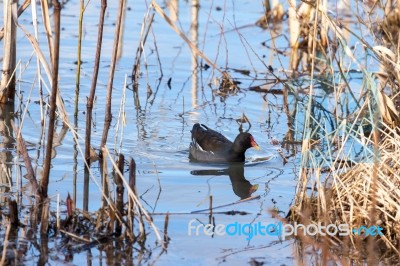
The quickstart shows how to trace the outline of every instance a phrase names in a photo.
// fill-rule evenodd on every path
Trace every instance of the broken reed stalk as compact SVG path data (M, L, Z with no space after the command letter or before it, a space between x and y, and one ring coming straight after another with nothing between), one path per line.
M18 154L19 154L23 157L24 163L27 173L26 177L30 183L31 189L32 191L35 195L38 200L40 197L37 180L36 177L35 172L32 165L31 160L29 156L25 141L22 136L22 134L19 130L15 125L13 120L11 120L11 124L16 135L17 147Z
M54 41L54 57L53 61L52 90L50 97L49 124L48 122L48 133L44 165L42 182L41 183L41 191L40 191L42 198L47 198L47 194L49 179L52 150L54 131L56 104L58 81L59 53L60 39L60 18L61 6L58 0L53 0L54 12L54 32L55 36Z
M108 201L110 197L109 188L109 178L107 165L107 161L103 159L99 161L101 162L101 164L100 173L101 171L102 182L103 200L103 207L107 206L108 205Z
M124 3L123 5L124 0L120 0L118 10L117 16L117 20L114 37L114 41L111 59L110 72L109 81L107 87L106 104L104 124L102 138L100 147L104 147L107 141L108 133L110 125L112 118L111 107L111 103L113 83L115 68L116 64L119 41L120 30L122 18Z
M133 158L130 158L129 167L129 186L131 191L136 194L136 186L135 188L136 182L136 164ZM134 204L134 200L130 197L127 199L129 200L128 209L128 213L127 222L131 230L133 231L134 221L134 211L133 211L135 206Z
M118 169L106 145L105 147L104 145L103 149L104 154L108 156L109 160L117 172L116 174L120 175L121 178L127 190L129 198L132 199L137 207L140 213L139 221L141 221L142 217L146 218L147 221L152 228L156 236L158 241L161 243L163 243L162 239L158 230L155 224L154 223L152 218L145 208L142 205L136 194L131 188L126 180ZM144 225L140 225L141 228ZM143 232L145 231L140 231Z
M143 51L144 46L147 40L148 35L154 18L154 13L152 13L150 17L150 19L148 19L148 25L146 25L146 17L148 17L149 16L145 16L144 21L143 21L141 30L139 44L136 51L136 56L134 65L132 71L132 82L136 84L139 77L140 71L140 61Z
M3 46L3 65L1 78L0 85L0 103L14 102L15 88L15 78L13 74L12 74L16 66L16 21L14 21L13 10L17 8L17 2L9 0L4 0L3 4L4 12L5 38Z
M164 242L165 244L164 249L166 249L168 245L169 241L168 233L169 217L169 212L167 212L165 217L164 228Z
M80 77L81 65L82 39L82 34L83 20L84 10L85 12L84 0L80 0L80 8L78 32L78 38L77 59L77 64L76 81L75 96L75 100L74 117L78 117L78 103L79 99L80 83Z
M97 79L99 70L100 58L102 46L103 30L105 13L107 6L107 0L101 0L101 7L99 21L98 34L96 52L93 75L89 97L87 101L86 124L85 148L85 156L86 164L90 167L90 148L92 117L92 113L95 94L97 83ZM87 177L87 183L90 175L85 175L85 182ZM85 167L85 171L88 171L87 167Z
M124 189L123 182L121 178L118 174L114 174L114 180L117 186L116 191L116 208L119 213L120 217L122 217L124 206L124 199L123 201ZM124 156L123 154L119 154L117 163L118 169L122 174L124 171ZM116 236L120 236L122 231L122 224L118 219L116 222L115 228L115 232Z

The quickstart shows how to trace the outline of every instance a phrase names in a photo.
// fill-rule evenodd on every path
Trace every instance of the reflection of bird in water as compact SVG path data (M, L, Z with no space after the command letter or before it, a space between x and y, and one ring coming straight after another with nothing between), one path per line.
M258 189L258 185L252 185L249 181L245 179L244 174L244 164L239 163L237 164L229 164L229 168L225 169L197 170L191 171L191 175L215 175L213 176L229 175L232 185L233 192L242 199L248 198Z
M242 133L238 134L233 143L218 132L211 129L204 125L196 123L191 130L192 134L192 141L189 148L189 156L190 160L208 162L245 162L245 153L247 149L253 147L260 150L260 148L250 133Z
M245 179L244 174L244 168L243 164L233 164L235 165L231 165L228 169L226 169L231 181L233 190L236 195L243 199L250 197L252 193L253 193L258 189L258 185L252 185L249 181Z

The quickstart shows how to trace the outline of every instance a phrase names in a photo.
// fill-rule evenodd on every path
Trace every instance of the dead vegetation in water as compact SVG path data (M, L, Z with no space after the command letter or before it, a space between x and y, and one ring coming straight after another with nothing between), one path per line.
M114 181L117 187L117 192L114 198L109 195L103 195L104 204L99 210L90 212L76 207L73 199L69 196L64 200L51 198L47 206L35 204L31 206L18 203L14 200L10 201L8 208L0 210L0 230L7 232L0 247L3 252L1 257L3 265L15 263L20 264L26 261L30 256L25 244L29 243L38 245L37 241L41 242L39 251L45 263L49 252L57 252L61 249L66 253L65 261L71 260L75 254L96 247L100 250L106 249L114 255L108 259L118 263L117 257L123 261L131 262L136 256L134 251L139 250L142 255L137 261L150 259L151 253L146 242L150 234L155 234L156 244L161 247L160 255L166 250L169 240L167 233L168 225L168 214L166 214L164 230L165 235L161 236L151 217L138 200L135 184L135 163L131 158L129 166L129 180L126 180L122 174L124 171L122 166L125 162L121 156L122 164L113 161L107 150L102 153L109 158L114 168ZM46 223L47 232L40 234L37 230L38 226ZM124 199L124 188L128 191L128 199ZM43 212L48 212L47 220L43 220ZM58 206L56 211L48 207L51 205ZM53 245L48 243L58 243L54 249Z
M147 210L143 207L136 194L136 167L132 158L129 167L129 182L124 177L124 158L117 150L121 151L122 139L118 150L116 142L114 152L120 155L110 155L106 142L109 127L106 123L111 121L110 113L105 114L105 124L100 157L93 153L93 149L90 144L93 123L92 118L92 111L100 59L104 17L108 1L102 0L102 14L99 19L98 42L91 93L87 106L88 110L85 145L86 149L86 157L79 144L82 139L78 134L77 120L70 124L58 83L61 5L57 0L53 0L54 25L51 25L48 1L40 1L47 40L49 54L45 55L37 39L38 23L36 2L32 2L32 18L35 35L31 34L22 26L15 22L12 29L6 27L2 32L7 40L7 65L14 60L12 70L6 70L7 77L2 79L2 94L5 88L15 81L9 74L16 72L15 61L15 52L19 47L15 42L10 44L10 33L15 34L15 26L24 33L26 38L32 45L32 54L37 57L37 65L33 67L39 77L33 81L30 93L34 87L39 86L39 101L41 113L41 130L38 147L43 144L44 154L38 154L35 162L28 152L28 146L22 135L24 120L30 101L31 94L19 102L20 114L14 110L14 95L7 93L5 98L3 93L0 97L7 100L9 104L0 106L1 119L0 124L2 137L10 142L4 141L6 149L1 151L1 182L0 231L5 233L0 247L2 251L0 264L24 264L30 257L27 243L33 244L40 255L38 264L47 264L50 248L56 253L60 251L58 247L52 248L59 239L62 243L62 248L69 254L64 258L67 262L72 259L74 254L82 250L89 250L95 246L107 246L108 251L113 251L109 255L121 253L127 255L125 260L132 262L132 252L136 243L141 249L141 257L152 254L145 247L147 238L152 233L156 240L156 246L161 247L161 254L165 251L169 238L165 233L163 238ZM74 159L78 166L78 154L82 157L85 169L83 195L83 209L78 209L75 205L76 197L76 172L73 199L68 195L63 205L58 195L48 195L48 188L53 181L50 173L52 166L52 160L56 155L56 147L62 142L57 137L57 122L63 126L59 137L63 138L69 129L76 143ZM113 53L108 86L108 99L107 108L111 109L111 101L114 73L118 52L120 27L116 27ZM98 186L103 204L99 211L89 212L89 179ZM99 184L89 165L99 158L103 184ZM76 117L79 96L80 76L80 64L78 63L76 83L75 112ZM10 10L15 10L16 2L5 1L4 5L7 10L7 20L16 19ZM121 126L124 119L125 97L122 97L117 124ZM47 107L42 91L42 87L49 88L49 102ZM82 20L86 6L81 0L80 28L82 32ZM121 15L125 1L120 0L118 25L122 22ZM19 9L18 16L27 8L29 0ZM13 162L11 151L16 149L18 153ZM22 171L18 170L23 164L27 175L22 176ZM81 62L80 55L81 44L78 44L78 62ZM116 189L115 196L109 187L114 183ZM64 205L67 210L65 214L60 210ZM112 175L106 168L112 165ZM47 79L41 74L44 69ZM22 178L29 180L28 185ZM29 63L23 67L29 69ZM126 249L124 243L130 243ZM44 133L48 127L47 137ZM119 164L114 161L117 156ZM40 166L43 159L43 170ZM125 81L124 94L127 86ZM18 156L23 159L18 162ZM169 222L166 222L165 231Z
M305 224L316 224L320 223L324 225L333 224L337 226L341 224L348 224L351 229L363 226L380 226L384 235L380 237L367 236L365 231L362 235L352 234L348 236L333 238L332 243L326 244L326 237L318 236L316 242L323 251L324 242L334 254L347 253L346 257L357 257L361 260L372 257L376 259L384 254L392 256L398 254L397 248L400 235L400 192L398 188L400 184L400 135L394 130L386 129L388 131L379 130L383 137L378 148L379 159L374 162L373 156L362 159L365 161L336 165L332 162L327 176L322 173L323 168L317 168L305 170L298 186L297 203L292 210L291 220ZM369 249L365 249L372 240L378 252L369 253ZM373 146L372 138L366 138L367 145Z

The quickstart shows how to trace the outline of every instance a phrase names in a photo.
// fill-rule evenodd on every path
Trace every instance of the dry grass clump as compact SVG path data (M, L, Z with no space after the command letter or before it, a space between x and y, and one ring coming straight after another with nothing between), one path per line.
M390 247L395 248L397 242L400 238L400 135L394 130L390 130L390 135L382 131L383 139L377 150L378 160L374 163L371 155L370 161L356 163L354 166L345 171L341 169L336 173L336 169L331 172L328 179L330 181L329 196L330 203L327 204L327 212L331 222L348 224L352 227L378 225L383 228L384 235L381 239ZM373 212L376 217L370 217Z
M326 243L329 247L330 255L341 253L346 259L357 253L358 259L366 259L370 256L378 257L399 255L398 246L400 239L400 133L398 125L398 110L392 110L393 102L390 98L384 96L377 99L389 101L383 106L382 101L373 104L368 101L354 115L355 119L344 126L339 125L337 129L317 140L321 143L330 142L326 145L312 146L303 143L303 157L308 158L300 173L300 179L297 189L295 206L292 210L291 220L298 223L307 224L339 225L344 224L348 225L350 230L364 226L368 228L372 226L381 226L383 236L368 236L364 231L359 235L353 232L348 236L337 235L327 241L325 236L317 235L312 242L323 250ZM371 253L368 245L374 247L375 251ZM365 123L369 124L370 131L366 129ZM365 112L366 108L372 112Z
M311 196L305 196L296 200L302 200L300 209L292 208L292 221L304 224L320 224L324 225L333 224L337 226L341 224L348 224L350 229L362 227L379 226L383 228L383 236L371 236L352 234L348 236L325 236L317 235L313 237L299 234L296 242L299 254L308 254L315 252L326 261L334 261L349 264L350 260L363 261L385 261L390 264L398 260L399 253L398 246L400 237L400 136L397 132L392 132L393 136L385 137L379 149L380 160L376 163L370 162L360 162L344 170L342 164L339 169L332 169L322 186L312 188ZM373 177L376 171L376 179ZM369 245L373 247L371 252ZM297 258L301 260L305 258Z

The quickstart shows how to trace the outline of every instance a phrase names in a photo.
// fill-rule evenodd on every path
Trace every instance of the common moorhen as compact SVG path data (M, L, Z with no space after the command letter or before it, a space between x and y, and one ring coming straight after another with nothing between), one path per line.
M189 148L189 159L191 160L207 162L244 162L245 158L245 153L248 148L253 147L259 150L260 148L250 133L240 133L236 138L233 143L221 134L213 130L202 124L196 123L191 130L192 136L192 141Z

